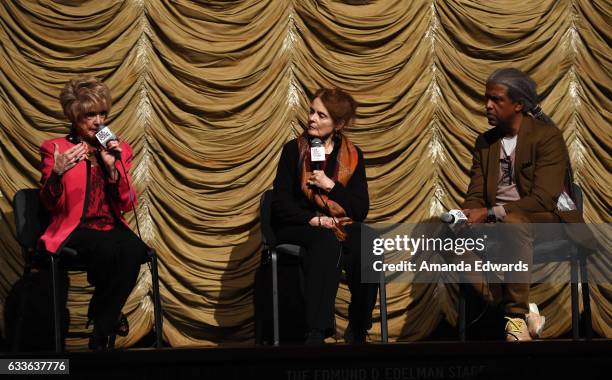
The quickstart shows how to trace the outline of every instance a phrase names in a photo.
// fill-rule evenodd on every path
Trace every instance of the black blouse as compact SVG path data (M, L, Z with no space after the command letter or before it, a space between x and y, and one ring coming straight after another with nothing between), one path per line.
M273 227L278 228L284 225L305 225L316 215L317 207L307 199L301 189L301 169L299 165L299 152L297 139L293 139L284 145L275 178L272 201ZM357 147L358 157L358 164L346 187L337 181L332 189L328 194L329 198L344 208L348 217L357 222L362 222L367 216L369 209L369 197L363 155L362 151ZM337 139L325 167L325 174L331 179L335 170L341 140Z

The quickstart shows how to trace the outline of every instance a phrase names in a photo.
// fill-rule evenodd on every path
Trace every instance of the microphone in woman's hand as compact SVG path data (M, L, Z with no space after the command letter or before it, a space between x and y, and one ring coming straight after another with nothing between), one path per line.
M118 140L116 135L111 131L109 127L103 124L99 124L97 128L96 138L102 147L106 149L109 142L114 140ZM120 159L120 152L112 150L114 151L110 151L116 158Z
M311 170L321 170L321 162L325 162L325 149L322 140L316 137L310 140L311 166Z
M109 127L105 126L104 124L100 124L97 128L96 138L102 147L106 148L108 143L113 140L117 140L117 138L115 134L111 131Z

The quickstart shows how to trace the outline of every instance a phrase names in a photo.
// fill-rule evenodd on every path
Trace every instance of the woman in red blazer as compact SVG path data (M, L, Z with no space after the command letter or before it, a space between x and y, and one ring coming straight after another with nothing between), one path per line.
M108 87L93 77L82 77L70 81L60 94L60 101L65 115L72 123L70 134L65 137L45 141L41 146L42 166L42 185L40 196L42 202L51 214L51 222L39 241L41 248L54 255L65 246L75 249L87 264L88 281L96 287L89 306L88 317L94 324L94 331L88 344L93 349L107 349L114 334L127 335L129 328L127 321L121 310L136 282L140 266L145 258L147 247L129 228L122 214L129 211L136 199L131 190L129 172L132 161L132 149L126 142L115 140L108 142L107 146L101 146L96 139L97 128L104 123L112 105Z

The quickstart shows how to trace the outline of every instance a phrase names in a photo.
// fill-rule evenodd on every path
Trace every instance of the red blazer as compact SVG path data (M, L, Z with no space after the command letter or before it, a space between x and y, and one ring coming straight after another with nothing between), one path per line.
M88 184L87 172L88 160L83 160L71 169L64 173L61 179L61 193L53 195L49 181L54 163L54 144L58 145L60 154L75 145L66 138L57 138L43 142L41 149L42 173L40 199L44 206L49 210L51 215L50 224L39 240L39 247L51 253L56 253L68 237L79 225L84 212L85 201ZM115 214L125 226L129 228L122 214L132 209L129 184L131 180L129 174L132 162L132 148L125 142L121 142L120 147L122 148L121 157L125 167L127 178L124 177L123 170L119 161L115 162L120 175L118 186L118 197L109 197L111 207ZM136 203L137 196L132 193L134 204Z

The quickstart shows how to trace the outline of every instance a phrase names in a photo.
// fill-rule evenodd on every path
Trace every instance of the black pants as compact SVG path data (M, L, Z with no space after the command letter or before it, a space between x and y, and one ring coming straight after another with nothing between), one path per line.
M93 320L96 334L103 335L109 335L113 333L122 309L136 282L141 264L145 261L147 248L145 244L129 229L120 226L108 231L101 231L83 228L77 228L70 237L67 246L77 250L80 259L87 264L87 279L95 288L94 293L89 306L88 317Z
M348 238L343 243L337 240L332 230L305 225L301 226L287 226L280 228L276 231L278 244L295 244L304 247L307 252L302 262L305 282L306 321L309 329L320 329L328 332L333 329L334 323L335 300L342 268L346 271L349 289L351 293L351 301L349 307L349 321L354 331L370 329L372 322L372 311L375 305L378 288L378 284L367 284L360 281L361 273L360 230L361 226L358 222L347 226Z

